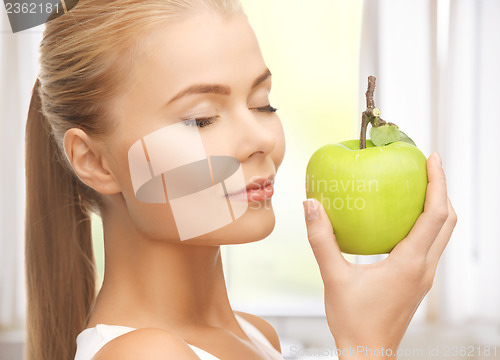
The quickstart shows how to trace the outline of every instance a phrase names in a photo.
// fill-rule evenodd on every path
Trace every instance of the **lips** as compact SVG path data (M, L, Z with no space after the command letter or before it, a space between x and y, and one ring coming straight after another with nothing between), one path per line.
M275 176L274 174L271 175L265 178L262 177L254 178L252 180L245 188L230 194L230 195L234 195L238 194L245 193L250 190L254 190L266 188L264 187L274 184L274 180Z
M266 178L259 178L254 180L247 185L245 190L259 189L274 183L274 179L275 175L272 175Z

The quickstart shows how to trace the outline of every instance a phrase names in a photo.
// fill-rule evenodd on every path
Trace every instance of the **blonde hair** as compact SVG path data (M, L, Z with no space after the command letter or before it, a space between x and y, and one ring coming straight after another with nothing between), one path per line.
M33 89L26 127L26 225L25 239L27 290L27 330L25 358L29 360L54 360L75 358L76 337L86 326L96 295L96 269L92 246L90 212L99 214L103 207L99 194L78 179L64 154L63 137L69 128L80 128L93 138L105 140L110 137L117 123L113 121L107 103L133 80L135 64L147 43L144 36L163 24L180 19L199 9L224 14L243 13L239 0L81 0L67 13L47 22L40 48L40 73Z

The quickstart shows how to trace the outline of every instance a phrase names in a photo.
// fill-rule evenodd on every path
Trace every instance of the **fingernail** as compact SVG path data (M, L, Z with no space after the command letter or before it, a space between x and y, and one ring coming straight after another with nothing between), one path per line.
M304 211L306 222L309 223L319 218L319 210L317 205L314 200L315 199L308 199L304 201L303 202Z
M441 167L442 167L442 161L440 156L438 152L435 152L434 154L436 163Z

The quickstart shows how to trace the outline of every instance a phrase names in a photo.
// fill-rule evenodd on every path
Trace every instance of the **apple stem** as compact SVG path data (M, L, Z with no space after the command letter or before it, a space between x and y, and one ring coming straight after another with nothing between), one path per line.
M376 77L374 76L369 76L368 79L368 87L366 93L365 92L366 98L367 109L373 110L375 107L374 96L374 92L376 84Z
M376 76L368 76L368 87L366 93L365 92L367 109L362 113L362 119L360 135L360 149L366 149L366 135L368 124L377 127L386 124L384 120L380 118L381 111L375 107L374 97L374 93L376 82Z
M366 114L366 112L363 112L362 115L362 120L360 138L360 149L365 149L366 147L366 136L367 128L369 121L370 123L369 118Z

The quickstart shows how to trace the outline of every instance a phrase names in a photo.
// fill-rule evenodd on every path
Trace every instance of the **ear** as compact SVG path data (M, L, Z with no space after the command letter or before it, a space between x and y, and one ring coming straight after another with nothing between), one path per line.
M64 137L64 148L66 156L76 174L81 181L101 194L114 194L121 191L120 187L114 176L108 168L97 148L92 141L83 130L76 128L71 128L66 133Z

